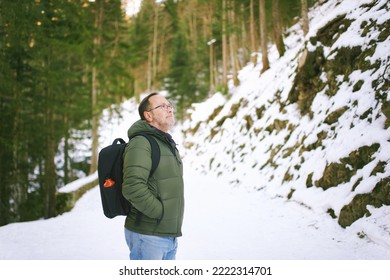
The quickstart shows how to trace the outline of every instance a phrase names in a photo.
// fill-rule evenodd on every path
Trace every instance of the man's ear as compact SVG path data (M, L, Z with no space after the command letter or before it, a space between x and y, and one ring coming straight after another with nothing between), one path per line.
M152 115L150 112L145 111L144 114L145 119L147 122L151 122L153 120Z

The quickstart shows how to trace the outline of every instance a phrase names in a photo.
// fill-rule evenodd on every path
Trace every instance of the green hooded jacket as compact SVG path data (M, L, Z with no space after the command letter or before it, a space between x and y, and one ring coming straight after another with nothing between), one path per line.
M123 172L123 186L122 191L125 198L134 206L128 215L125 222L125 227L129 230L143 234L170 237L177 237L182 235L181 229L183 220L184 208L184 196L183 165L175 143L170 135L159 130L151 126L144 120L139 120L132 125L128 131L128 136L141 132L151 134L156 139L161 151L161 155L159 164L153 175L149 178L152 163L151 154L151 146L147 139L143 136L135 136L127 145L124 153Z

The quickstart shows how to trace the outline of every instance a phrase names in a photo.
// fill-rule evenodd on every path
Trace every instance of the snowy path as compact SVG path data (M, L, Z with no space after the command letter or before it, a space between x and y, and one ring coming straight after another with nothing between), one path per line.
M291 202L287 202L279 198L272 199L265 197L263 192L247 192L241 189L225 186L222 179L187 174L185 178L186 186L186 204L185 221L183 230L184 236L180 238L177 259L189 260L194 259L212 260L219 259L327 259L390 259L390 251L365 239L360 239L349 229L342 229L336 223L326 216L320 217L310 210ZM123 225L124 217L118 217L111 220L104 217L100 205L100 196L98 188L94 188L80 199L73 211L56 218L31 222L11 224L0 228L0 259L88 259L92 260L105 259L127 259L128 253L123 236Z
M187 177L186 199L186 210L184 234L181 241L178 258L185 259L287 259L390 259L390 251L359 237L349 229L343 229L327 215L320 217L316 213L293 202L288 202L279 198L272 199L265 197L263 192L246 192L238 188L234 188L218 183L222 181L214 178L199 177L195 179Z

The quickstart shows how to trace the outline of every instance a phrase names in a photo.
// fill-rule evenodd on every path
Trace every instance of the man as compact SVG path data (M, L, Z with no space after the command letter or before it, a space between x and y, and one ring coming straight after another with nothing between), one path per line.
M152 163L150 142L143 136L135 136L128 144L124 153L123 178L123 196L131 202L133 206L125 221L125 237L130 250L130 260L171 260L175 259L177 247L177 237L182 235L181 229L182 225L184 208L184 196L183 165L176 144L168 132L175 122L172 105L162 96L157 93L152 93L142 100L138 108L141 119L135 122L128 130L128 136L141 132L150 134L156 139L161 151L161 155L159 164L153 175L149 178Z

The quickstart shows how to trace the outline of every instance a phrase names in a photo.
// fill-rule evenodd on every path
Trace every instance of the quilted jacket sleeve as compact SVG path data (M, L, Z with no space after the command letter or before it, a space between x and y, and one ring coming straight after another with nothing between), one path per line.
M135 136L128 144L124 153L123 170L123 186L122 190L124 197L132 203L134 207L148 217L155 219L160 219L163 212L163 208L162 204L158 198L158 195L156 190L151 182L148 183L149 174L151 169L152 162L151 157L151 148L147 139L142 136Z

